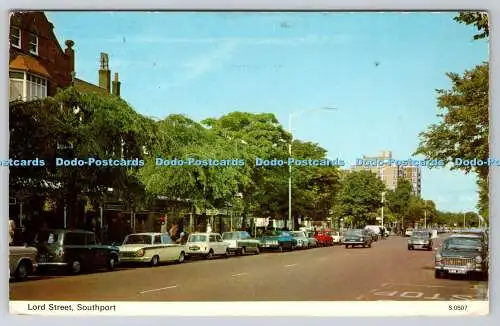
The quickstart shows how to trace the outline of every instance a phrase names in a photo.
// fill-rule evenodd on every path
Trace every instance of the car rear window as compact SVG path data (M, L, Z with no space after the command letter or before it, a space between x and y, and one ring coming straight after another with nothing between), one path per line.
M188 242L206 242L207 240L207 236L202 234L197 234L189 236Z

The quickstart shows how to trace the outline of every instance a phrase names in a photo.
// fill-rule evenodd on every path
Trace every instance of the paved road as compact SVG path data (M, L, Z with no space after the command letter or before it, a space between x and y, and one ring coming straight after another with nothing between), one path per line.
M487 300L487 282L462 279L435 279L433 269L433 251L407 251L406 238L394 237L388 239L375 242L371 248L346 249L342 246L281 253L271 253L242 257L232 257L228 259L202 260L153 268L148 267L124 269L111 272L101 272L76 276L47 277L10 284L10 296L12 300L57 300L94 301L99 300L122 301L276 301L302 300L325 301L396 300Z

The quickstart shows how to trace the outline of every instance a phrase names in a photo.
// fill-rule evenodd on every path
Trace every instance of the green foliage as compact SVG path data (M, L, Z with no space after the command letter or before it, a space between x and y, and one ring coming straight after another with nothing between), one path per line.
M456 21L468 25L474 25L479 33L474 35L474 40L482 39L489 37L489 29L488 12L461 12L453 19Z
M377 176L369 171L350 172L343 180L342 185L337 197L337 204L334 211L347 222L349 217L355 225L363 225L375 222L375 215L373 215L381 205L381 193L385 190L385 186Z
M388 191L386 195L387 205L391 212L399 218L404 218L408 216L410 205L410 200L412 196L412 187L411 182L401 177L398 181L396 189L393 191Z
M438 90L438 107L441 112L438 116L442 119L439 123L431 125L426 131L420 134L420 143L415 154L422 154L431 159L439 159L448 162L452 162L457 158L467 160L474 159L487 160L489 156L489 63L484 63L466 72L461 76L454 73L447 74L453 85L451 90ZM488 208L488 166L451 165L449 169L456 169L464 171L465 173L474 172L478 174L480 189L480 201L477 206L481 212L487 212Z

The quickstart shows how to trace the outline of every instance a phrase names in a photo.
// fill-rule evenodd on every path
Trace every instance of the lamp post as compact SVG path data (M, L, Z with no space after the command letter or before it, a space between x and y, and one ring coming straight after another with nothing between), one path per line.
M292 151L293 134L292 131L292 121L293 117L303 113L315 111L320 110L337 110L337 108L327 107L322 107L320 108L315 108L299 111L293 112L289 114L289 132L291 136L290 144L289 142L288 147L288 154L291 159ZM292 209L292 190L291 165L289 164L288 168L289 172L288 185L288 227L293 230Z
M381 194L382 197L381 200L382 205L381 210L381 226L384 227L384 208L385 196L385 192L384 190Z

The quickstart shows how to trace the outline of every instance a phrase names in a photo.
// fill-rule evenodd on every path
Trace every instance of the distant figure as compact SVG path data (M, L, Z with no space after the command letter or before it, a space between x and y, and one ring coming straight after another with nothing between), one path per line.
M16 227L15 221L11 219L9 219L9 245L13 243L14 241L14 239Z
M209 222L207 225L207 233L211 233L212 232L212 228Z

